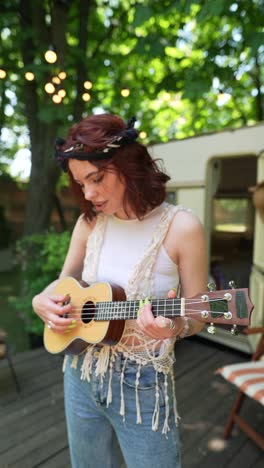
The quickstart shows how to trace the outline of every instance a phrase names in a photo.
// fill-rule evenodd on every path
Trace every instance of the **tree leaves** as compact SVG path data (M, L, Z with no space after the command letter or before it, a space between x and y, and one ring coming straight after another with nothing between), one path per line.
M132 25L135 29L136 27L144 25L153 15L153 11L151 7L148 5L139 5L135 10L134 18L132 24Z
M263 49L264 43L264 30L263 32L259 31L254 31L256 32L251 32L246 36L245 41L245 45L246 45L250 48L250 52L253 57L255 57L260 47L262 47Z
M146 143L184 137L229 126L235 126L263 119L263 88L264 0L243 0L231 2L224 0L163 0L123 0L106 2L102 0L67 2L67 8L54 0L42 2L40 10L33 0L19 1L2 0L0 10L0 27L2 39L0 44L1 66L6 67L7 77L0 84L0 104L1 122L11 132L15 129L23 134L26 122L30 130L31 142L37 146L32 155L43 159L43 167L48 159L54 132L60 128L65 132L72 122L90 113L106 111L120 114L125 120L135 113L138 118L138 126L147 133ZM55 104L44 89L46 83L53 80L61 70L67 72L67 78L55 87L57 93L61 87L67 93L60 104ZM49 45L48 41L55 42L59 60L53 65L45 63L43 53ZM230 96L225 105L219 105L218 97L220 90ZM36 75L33 82L25 83L24 71L31 71ZM12 153L7 143L2 141L2 157ZM82 83L88 80L92 83L92 88L86 91ZM126 98L121 95L122 88L128 88L130 93ZM39 148L41 137L44 141L42 157ZM84 102L82 96L84 92L89 93L88 100Z
M40 120L47 123L63 119L66 115L72 115L76 99L82 102L80 84L77 94L76 87L79 64L82 63L83 79L92 80L91 100L84 106L86 112L91 112L99 105L106 109L115 109L122 114L124 109L134 108L136 95L137 106L146 108L160 91L183 92L189 106L197 99L208 99L208 93L217 93L212 87L213 78L217 75L223 88L238 89L240 83L234 79L239 68L244 75L255 65L240 58L244 50L248 57L255 57L263 43L263 27L259 18L262 1L241 0L236 6L225 0L215 0L208 2L203 0L159 1L142 0L128 3L127 0L120 0L117 8L115 3L98 1L89 9L87 55L79 48L79 7L74 3L69 8L66 36L69 50L64 58L64 65L68 75L64 83L67 95L62 104L55 106L44 91L45 80L51 79L56 69L43 61L44 40L41 46L41 38L38 34L38 48L31 50L34 60L31 65L27 63L27 69L34 71L37 82L37 90L41 104L38 113ZM11 35L4 42L3 55L11 70L19 60L21 38L37 38L32 28L19 29L17 19L8 13L9 2L5 0L2 5L6 7L4 15L0 19L3 28L10 27ZM15 87L18 97L17 112L21 112L23 108L22 86L24 78L22 70L17 68L18 78ZM130 97L123 99L120 94L122 86L130 88ZM50 29L56 30L56 24L50 23ZM48 5L43 2L41 15ZM144 125L148 124L142 113ZM144 98L139 97L143 92Z

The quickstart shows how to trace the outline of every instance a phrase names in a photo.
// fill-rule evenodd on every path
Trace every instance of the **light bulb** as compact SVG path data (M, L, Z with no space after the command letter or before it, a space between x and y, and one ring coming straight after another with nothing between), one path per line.
M87 90L92 88L93 85L91 81L85 81L83 85L86 90L87 88Z
M49 63L53 64L54 63L57 61L57 55L55 51L50 49L46 51L44 55L45 56L45 60Z
M44 88L47 93L50 94L54 93L55 91L55 87L52 83L48 82L49 83L46 83Z
M58 95L62 98L64 98L66 96L66 92L65 89L61 89L58 91Z
M35 77L34 73L30 72L26 72L25 75L26 80L31 81L33 81Z
M124 97L128 97L130 94L130 90L126 88L123 88L121 91L121 95Z
M91 95L89 93L85 93L82 95L82 99L87 102L91 99Z
M52 78L52 82L56 84L60 84L61 82L60 78L56 76Z
M6 76L6 71L2 69L0 69L0 79L4 79Z
M52 96L52 99L54 103L59 104L62 100L62 98L58 95L56 94Z
M67 75L65 71L63 71L59 73L58 76L61 80L64 80L65 79Z

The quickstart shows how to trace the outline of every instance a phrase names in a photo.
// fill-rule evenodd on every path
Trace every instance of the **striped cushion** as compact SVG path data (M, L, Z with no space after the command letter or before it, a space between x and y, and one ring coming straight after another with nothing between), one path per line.
M244 393L264 405L264 361L254 361L244 363L228 365L223 367L216 372L223 376L223 377L229 381L235 385Z

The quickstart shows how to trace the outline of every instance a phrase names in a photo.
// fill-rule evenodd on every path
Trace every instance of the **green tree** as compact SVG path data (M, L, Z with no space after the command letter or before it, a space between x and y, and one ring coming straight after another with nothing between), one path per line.
M27 146L29 138L32 157L32 166L29 184L25 230L26 234L43 231L48 227L59 172L53 160L53 143L56 135L64 135L68 127L83 116L93 112L116 112L126 119L136 114L140 128L148 134L145 142L154 142L191 136L198 133L250 124L263 120L264 0L242 0L231 2L224 0L164 0L73 0L3 0L0 5L1 57L0 67L6 71L6 76L1 80L0 99L0 131L2 127L2 159L0 170L5 171L7 162L22 145ZM49 45L55 46L58 58L54 64L47 63L43 56ZM45 84L59 77L62 71L68 75L55 86L55 92L49 95L45 90ZM54 103L53 99L63 88L66 94L61 103ZM35 74L32 82L25 78L26 71ZM83 84L88 81L92 84L92 89L86 89ZM126 98L120 93L128 89Z

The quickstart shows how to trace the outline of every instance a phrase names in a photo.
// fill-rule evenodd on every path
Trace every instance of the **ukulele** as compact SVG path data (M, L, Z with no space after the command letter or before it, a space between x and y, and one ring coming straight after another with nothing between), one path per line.
M137 318L139 310L143 302L139 300L126 301L125 292L121 287L102 282L95 283L90 286L83 287L74 278L66 277L59 280L53 291L57 295L63 295L65 299L63 305L71 303L72 309L70 313L64 315L64 317L76 320L77 326L66 334L59 334L50 329L45 324L44 333L44 345L47 351L53 354L64 352L74 354L78 354L90 344L96 344L101 343L111 345L115 344L121 339L125 324L125 320ZM239 327L248 327L253 307L248 294L248 289L240 289L220 290L203 292L190 298L158 299L149 300L151 304L154 317L161 315L168 318L181 317L192 317L209 324L208 331L213 334L215 330L214 324L221 325L232 324L231 334L236 334Z

